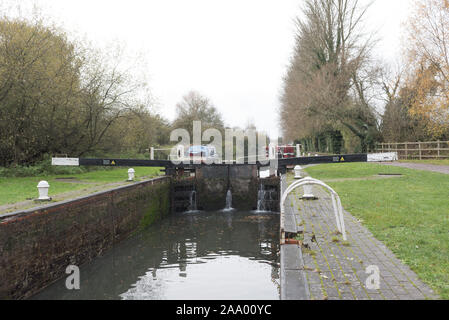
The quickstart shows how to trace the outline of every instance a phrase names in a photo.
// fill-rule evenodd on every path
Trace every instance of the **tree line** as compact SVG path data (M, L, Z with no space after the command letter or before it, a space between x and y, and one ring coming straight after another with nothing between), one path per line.
M363 6L359 0L305 0L303 17L297 19L295 50L288 67L281 96L280 123L285 139L303 144L307 150L335 153L348 152L365 152L374 150L376 142L396 142L432 139L449 139L449 50L449 5L447 0L428 0L416 1L416 8L407 25L408 36L404 50L404 64L394 68L373 58L373 49L376 44L375 36L366 31L364 22L370 6Z
M187 94L177 106L177 119L172 123L154 111L152 100L147 84L121 65L118 52L104 53L80 41L72 40L65 30L45 23L41 18L28 19L3 16L0 20L0 166L7 167L22 165L31 165L55 155L66 155L76 157L91 155L100 155L147 154L151 146L163 146L169 144L170 132L174 128L191 128L193 120L202 120L204 127L224 128L223 118L209 99L194 91Z
M25 20L27 19L2 17L0 24L0 166L31 164L42 159L46 155L65 154L75 156L98 152L120 152L130 149L140 152L151 143L164 143L164 130L168 125L166 121L156 114L151 113L144 94L146 85L122 69L118 60L110 59L104 54L82 43L70 39L64 30L44 23L41 19Z

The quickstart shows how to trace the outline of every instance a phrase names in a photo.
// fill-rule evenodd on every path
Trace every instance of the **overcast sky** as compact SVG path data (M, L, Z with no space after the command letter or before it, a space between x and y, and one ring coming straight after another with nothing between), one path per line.
M190 90L196 90L209 97L222 114L227 125L244 127L248 121L254 122L258 128L266 131L274 138L279 133L277 115L282 80L294 43L294 19L299 13L303 0L114 0L36 0L46 16L52 17L70 31L82 35L100 46L116 41L125 44L129 54L140 53L146 62L150 88L159 105L159 112L170 120L174 120L176 103ZM371 29L379 31L378 36L381 40L376 49L378 55L392 62L399 56L402 31L401 23L406 19L412 0L376 0L368 13L368 23Z

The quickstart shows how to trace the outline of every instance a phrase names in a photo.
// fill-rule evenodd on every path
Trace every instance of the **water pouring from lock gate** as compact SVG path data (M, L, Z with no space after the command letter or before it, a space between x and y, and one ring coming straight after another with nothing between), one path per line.
M231 190L228 190L226 197L226 206L224 210L225 211L233 211L234 209L232 207L232 194Z

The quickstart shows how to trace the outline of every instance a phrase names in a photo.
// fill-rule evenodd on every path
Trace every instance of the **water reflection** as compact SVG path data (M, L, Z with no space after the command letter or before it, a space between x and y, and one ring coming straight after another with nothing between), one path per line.
M184 299L188 300L201 299L248 299L253 300L278 299L279 268L278 264L279 242L279 215L266 213L258 214L243 212L198 212L174 215L140 233L136 236L116 246L106 254L81 268L81 291L67 291L64 278L34 297L34 299Z

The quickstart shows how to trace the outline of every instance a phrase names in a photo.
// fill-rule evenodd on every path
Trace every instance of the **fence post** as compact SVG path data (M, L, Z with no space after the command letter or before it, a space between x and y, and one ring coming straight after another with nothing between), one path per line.
M419 155L419 160L422 160L422 154L421 147L421 143L422 142L418 141Z
M405 160L408 160L408 142L406 142L405 145Z
M440 159L440 142L439 139L437 143L438 143L437 147L438 155L438 159Z

